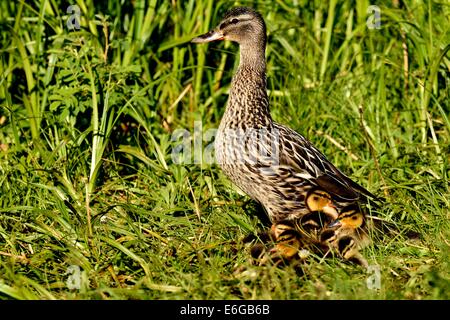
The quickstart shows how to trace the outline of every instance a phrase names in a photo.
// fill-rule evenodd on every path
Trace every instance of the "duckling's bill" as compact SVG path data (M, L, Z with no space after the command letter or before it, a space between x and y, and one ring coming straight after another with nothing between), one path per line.
M194 38L190 41L193 43L205 43L224 39L224 35L219 31L215 30L212 30L204 34Z
M327 227L328 228L336 228L341 226L342 224L342 222L338 219L336 219L336 220L330 223Z

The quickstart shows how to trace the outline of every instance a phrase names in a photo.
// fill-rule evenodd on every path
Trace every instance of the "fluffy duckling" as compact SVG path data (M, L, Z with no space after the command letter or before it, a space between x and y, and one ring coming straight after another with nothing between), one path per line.
M295 258L302 258L306 256L311 246L324 248L319 239L321 231L329 224L338 218L338 213L336 208L331 199L331 195L324 191L316 188L309 191L305 199L305 203L310 212L295 220L290 220L278 222L273 224L270 230L269 237L276 243L274 247L269 250L269 257L274 261L282 260L285 261L290 261ZM256 258L260 257L264 251L264 247L259 244L253 246L251 250L252 256Z
M320 232L330 223L338 218L338 212L336 207L332 200L330 194L322 190L315 188L308 192L305 200L306 206L310 212L299 218L296 226L303 235L309 238L314 242L318 241Z
M270 250L272 258L277 255L284 259L289 261L297 255L299 251L304 245L301 235L297 231L294 225L291 221L284 222L272 225L271 230L271 234L274 240L277 242L275 247Z
M313 189L309 191L306 197L305 203L310 212L314 212L321 211L334 220L338 218L338 214L336 206L333 202L330 194L322 190L318 189Z
M288 264L292 261L297 260L302 260L306 259L310 252L310 241L299 232L295 222L293 221L284 221L272 225L268 236L271 242L276 244L268 249L266 246L261 243L257 243L252 246L250 250L252 257L258 260L260 265L264 265L271 261L274 265Z
M338 218L327 226L322 232L320 237L321 241L328 244L331 249L345 259L354 262L367 268L368 264L366 260L359 251L369 245L371 241L367 232L367 227L365 216L358 206L351 206L342 210Z

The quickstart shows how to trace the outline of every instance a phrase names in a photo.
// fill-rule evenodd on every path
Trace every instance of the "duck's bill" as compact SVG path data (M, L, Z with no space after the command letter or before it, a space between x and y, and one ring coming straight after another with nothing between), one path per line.
M191 42L194 43L205 43L219 40L223 40L224 38L223 34L217 31L213 30L209 31L209 32L192 39Z
M341 221L337 220L336 220L332 222L326 227L331 228L336 228L341 226L342 225Z

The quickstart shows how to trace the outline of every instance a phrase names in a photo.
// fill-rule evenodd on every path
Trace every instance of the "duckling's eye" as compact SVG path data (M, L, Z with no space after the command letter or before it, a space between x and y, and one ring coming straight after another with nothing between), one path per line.
M236 18L233 18L230 22L231 24L235 24L239 22L240 21Z
M352 219L353 220L357 220L358 217L357 216L353 216Z

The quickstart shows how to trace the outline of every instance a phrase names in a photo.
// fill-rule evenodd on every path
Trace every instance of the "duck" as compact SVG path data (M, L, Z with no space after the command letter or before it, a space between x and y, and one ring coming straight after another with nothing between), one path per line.
M337 219L330 223L321 231L320 240L322 243L328 245L330 249L333 253L336 253L344 259L362 266L368 269L368 263L364 256L359 252L363 249L370 245L372 241L369 235L368 221L365 213L356 205L352 205L342 209Z
M252 199L260 203L264 209L275 230L291 221L300 221L312 213L321 212L335 220L341 209L356 203L365 203L379 200L373 194L346 175L328 160L325 155L303 136L288 126L278 123L271 118L267 90L265 50L267 40L266 25L262 15L251 7L235 7L228 10L217 26L208 32L191 39L192 43L201 44L224 40L235 42L239 45L239 65L232 78L228 100L214 142L216 162L228 179ZM279 238L284 232L275 232Z

